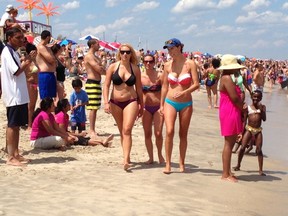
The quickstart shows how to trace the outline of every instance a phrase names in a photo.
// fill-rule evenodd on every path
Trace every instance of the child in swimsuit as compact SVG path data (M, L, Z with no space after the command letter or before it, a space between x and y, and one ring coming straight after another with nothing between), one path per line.
M259 173L261 176L265 176L265 173L263 171L263 163L262 142L263 144L262 126L261 128L262 121L266 121L266 106L260 103L262 99L262 92L258 90L257 90L252 93L252 99L253 103L247 107L245 118L245 120L247 119L248 121L245 127L246 130L243 136L242 141L242 145L238 155L238 161L237 166L233 168L236 171L240 170L241 162L242 160L247 146L253 137L255 137L256 151L257 157L258 155L259 169Z

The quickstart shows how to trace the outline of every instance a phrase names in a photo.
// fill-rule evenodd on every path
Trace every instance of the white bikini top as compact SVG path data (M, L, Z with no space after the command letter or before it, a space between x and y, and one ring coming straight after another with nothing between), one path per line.
M259 109L256 110L252 109L250 105L248 105L248 115L253 114L261 113L261 110Z

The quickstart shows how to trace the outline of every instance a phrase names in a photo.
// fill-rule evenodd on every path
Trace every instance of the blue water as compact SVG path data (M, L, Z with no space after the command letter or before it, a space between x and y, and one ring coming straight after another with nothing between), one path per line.
M279 89L279 86L274 86L272 90L268 88L265 88L263 96L262 103L266 105L267 113L267 121L262 123L263 129L263 153L268 157L279 160L284 162L284 164L288 165L288 121L288 91L286 88L285 90ZM251 104L251 99L249 103L247 104Z

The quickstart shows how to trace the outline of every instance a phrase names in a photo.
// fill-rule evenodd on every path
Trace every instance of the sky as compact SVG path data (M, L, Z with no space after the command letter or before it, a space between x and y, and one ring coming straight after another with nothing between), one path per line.
M184 45L184 51L190 52L194 51L207 52L213 55L220 54L226 54L243 55L254 58L283 60L288 58L288 1L282 0L188 0L80 0L59 0L51 1L43 0L45 4L52 2L54 6L60 6L56 11L61 14L49 18L52 26L52 35L56 38L61 35L80 43L86 43L78 40L82 36L90 34L109 42L117 41L121 43L129 43L136 49L144 48L144 50L163 50L164 43L171 38L178 38ZM22 4L14 0L0 0L0 8L4 12L8 3L17 7ZM33 21L46 23L46 16L36 16L39 10L33 9ZM19 8L18 20L28 20L28 12Z

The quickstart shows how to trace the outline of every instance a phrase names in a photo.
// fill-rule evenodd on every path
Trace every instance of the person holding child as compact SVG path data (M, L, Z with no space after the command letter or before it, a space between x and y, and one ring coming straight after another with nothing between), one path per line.
M261 105L262 96L262 92L259 90L255 90L252 94L252 104L248 106L245 110L245 122L248 121L245 127L245 131L242 140L242 145L239 152L238 157L238 161L237 165L238 166L234 167L235 172L240 170L241 162L242 160L247 146L250 142L253 136L254 138L255 136L256 151L257 157L258 155L259 171L259 175L263 176L267 175L263 172L263 157L262 146L263 142L262 127L261 128L262 121L266 121L266 106L262 104Z
M243 102L241 99L241 91L240 87L233 82L231 75L241 71L239 70L245 66L238 64L237 59L234 55L227 54L222 56L221 65L217 70L222 70L222 74L220 80L219 88L220 92L220 101L219 114L221 134L224 138L224 146L222 154L223 171L222 172L222 180L225 180L233 182L237 182L237 178L231 173L231 162L232 150L237 138L238 134L242 133L243 129L243 124L241 118L241 113L243 109Z

